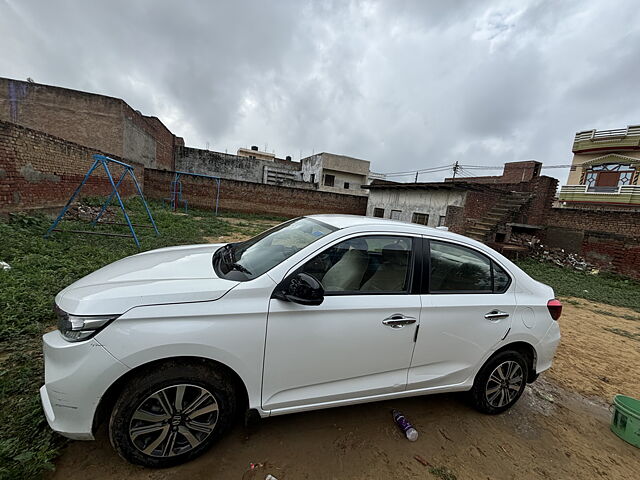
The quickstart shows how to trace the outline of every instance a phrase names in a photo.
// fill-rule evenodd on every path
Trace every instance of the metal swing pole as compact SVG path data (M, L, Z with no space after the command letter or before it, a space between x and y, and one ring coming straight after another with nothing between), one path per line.
M46 239L55 228L62 219L66 213L68 209L81 189L87 181L91 174L99 164L99 160L96 158L93 164L87 172L84 178L80 184L76 189L66 204L63 208L54 222L49 228L44 236Z
M122 200L113 180L113 178L106 164L106 162L102 161L102 164L107 174L109 180L111 184L114 189L115 194L121 207L123 213L131 232L133 238L139 250L140 248L140 244L125 208Z
M115 190L111 192L111 193L107 200L102 207L100 212L92 222L91 224L95 226L99 220L106 210L108 206L111 202L115 194ZM125 167L124 171L115 186L116 191L119 186L120 186L126 175L127 170ZM103 162L105 160L100 160Z
M142 201L149 218L155 231L157 236L160 235L152 215L145 198L139 185L136 178L135 174L132 169L128 170L133 180L138 193Z
M216 178L217 190L216 196L215 213L216 217L218 214L219 199L220 189L220 185L221 181L220 178Z
M178 185L180 174L176 172L174 179L173 186L172 206L174 212L177 211L178 205Z

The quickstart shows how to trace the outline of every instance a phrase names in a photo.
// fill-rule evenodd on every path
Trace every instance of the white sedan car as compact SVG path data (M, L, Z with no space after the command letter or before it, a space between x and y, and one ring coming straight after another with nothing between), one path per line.
M47 419L52 429L72 439L91 439L100 420L108 419L110 440L120 455L131 462L152 467L175 465L200 455L227 429L238 412L263 417L336 406L443 392L467 391L478 411L493 414L503 412L517 401L526 386L551 365L560 337L558 321L562 309L551 288L534 280L506 258L477 241L439 229L375 218L338 215L316 215L291 220L242 243L172 247L145 252L117 261L70 285L55 297L60 329L44 335L45 383L40 392Z

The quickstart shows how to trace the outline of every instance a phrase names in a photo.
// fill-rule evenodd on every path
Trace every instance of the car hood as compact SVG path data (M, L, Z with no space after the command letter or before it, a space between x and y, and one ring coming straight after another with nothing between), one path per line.
M212 265L212 255L223 244L205 244L164 248L141 253L114 262L82 278L61 291L56 297L56 305L66 312L77 315L100 315L121 314L135 306L159 304L180 303L217 300L239 283L217 277Z

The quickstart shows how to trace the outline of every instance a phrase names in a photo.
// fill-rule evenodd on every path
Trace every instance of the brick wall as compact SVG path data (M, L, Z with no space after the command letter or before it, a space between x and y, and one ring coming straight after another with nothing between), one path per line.
M33 208L52 207L64 205L77 186L79 185L93 161L92 155L101 152L40 132L6 122L0 121L0 212L9 212ZM102 168L95 170L81 192L82 196L107 195L112 189ZM133 182L127 178L119 190L126 196L134 194ZM142 165L133 164L140 187L144 188L144 169ZM110 169L116 178L122 173L122 167L113 164Z
M551 227L556 226L561 226L567 229L585 231L595 231L619 235L632 238L640 239L640 212L602 211L586 211L581 209L561 208L554 208L548 210L545 224Z
M319 213L331 213L365 215L367 201L366 197L355 196L256 183L224 179L221 181L219 207L220 211L226 211L269 214L290 217ZM189 205L205 208L212 208L215 204L215 184L213 180L195 177L181 176L183 195ZM174 178L173 173L152 169L145 169L145 197L159 199L169 197L170 182Z
M0 78L0 120L14 123L83 145L121 157L123 153L122 143L123 135L122 115L120 101L114 98L67 89L8 79Z
M543 176L538 176L527 182L493 184L484 186L478 190L467 190L466 199L463 207L449 207L447 211L446 224L451 231L464 234L473 224L475 220L479 220L499 201L513 191L533 193L530 201L524 205L514 220L520 223L525 223L533 225L547 225L547 212L551 209L557 187L557 180L551 177Z
M475 221L481 219L494 205L498 200L508 193L495 189L488 189L479 191L471 190L467 191L464 204L462 207L448 206L445 220L445 224L452 232L463 234L473 225Z
M615 234L604 234L601 232L585 232L585 236L580 253L584 257L590 262L603 268L638 279L640 279L640 240Z
M121 99L117 98L64 88L4 78L0 78L0 121L4 121L14 123L92 148L154 168L173 170L175 167L173 159L173 146L180 141L156 118L145 116L133 109Z
M534 177L533 181L527 183L528 186L526 191L533 193L533 196L529 203L524 206L522 210L522 223L526 223L532 225L546 225L548 222L547 218L555 198L555 194L557 190L558 180L552 177L544 176Z
M602 268L640 279L640 212L608 211L586 211L582 209L558 208L549 208L547 212L545 221L546 229L544 241L548 246L560 248L582 255L590 262Z

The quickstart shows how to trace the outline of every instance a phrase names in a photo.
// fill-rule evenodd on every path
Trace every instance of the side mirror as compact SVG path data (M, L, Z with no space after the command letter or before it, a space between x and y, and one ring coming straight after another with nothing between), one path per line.
M310 275L305 273L297 273L284 279L276 288L272 296L273 298L296 303L303 305L314 306L320 305L324 299L324 290L320 282Z

